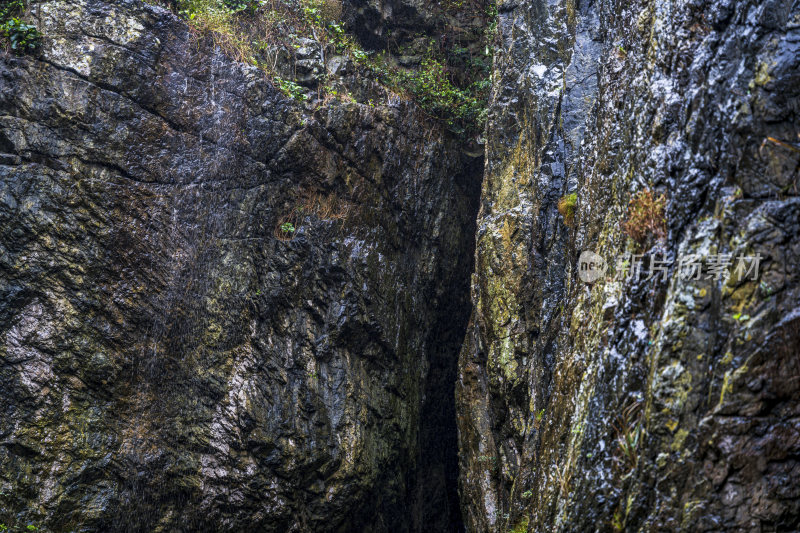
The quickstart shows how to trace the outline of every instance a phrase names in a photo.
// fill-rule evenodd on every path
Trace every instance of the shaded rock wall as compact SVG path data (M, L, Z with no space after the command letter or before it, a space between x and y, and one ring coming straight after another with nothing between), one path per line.
M466 157L455 142L407 102L373 106L336 102L311 112L286 99L257 69L233 62L164 9L136 1L51 0L34 5L34 17L45 38L39 57L0 56L0 469L0 522L19 527L30 523L51 531L366 531L457 530L461 520L457 503L454 405L455 362L469 312L468 291L481 160ZM291 235L279 230L287 221L297 229Z
M457 390L462 502L469 531L795 531L800 529L800 462L800 283L796 266L800 257L800 204L797 197L800 52L800 8L792 1L564 1L524 0L499 3L501 46L496 53L473 287L474 310L460 360ZM673 261L664 280L614 280L613 272L590 285L578 279L577 260L582 250L593 250L610 262L638 247L621 232L630 198L646 187L667 194L666 238L643 247L645 266L652 255ZM715 254L762 255L759 279L681 279L677 262L690 253L706 261ZM574 227L567 227L556 209L559 197L578 193ZM618 441L627 434L635 444L626 450Z

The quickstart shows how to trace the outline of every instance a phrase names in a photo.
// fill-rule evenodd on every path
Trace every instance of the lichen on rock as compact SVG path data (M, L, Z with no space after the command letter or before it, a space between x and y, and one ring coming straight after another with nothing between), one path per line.
M526 521L526 531L794 530L800 517L792 496L777 487L796 478L793 460L797 390L773 372L797 373L795 313L798 301L795 251L797 151L779 142L796 143L796 109L788 101L797 98L797 9L777 2L544 2L533 0L499 5L499 29L503 44L496 54L487 135L487 160L479 219L473 294L474 310L460 360L458 392L462 503L469 531L507 531ZM627 253L669 259L673 265L662 279L617 278L613 269L590 286L578 278L577 258L584 249L596 252L612 266ZM764 258L759 282L739 277L686 280L680 275L680 258L692 254L703 262L719 256ZM573 191L577 197L567 225L556 210ZM478 460L487 450L498 457L496 468ZM512 219L510 238L499 237ZM662 193L667 210L659 213Z

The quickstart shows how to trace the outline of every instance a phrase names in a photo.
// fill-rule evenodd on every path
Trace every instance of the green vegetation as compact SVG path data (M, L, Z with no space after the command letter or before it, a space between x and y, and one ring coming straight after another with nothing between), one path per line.
M308 98L304 91L303 87L290 80L286 80L278 76L274 76L274 80L285 95L297 101L304 101Z
M759 288L761 292L764 296L768 297L774 294L775 290L770 284L764 281L760 281Z
M280 219L274 230L274 235L278 240L285 241L289 241L293 239L297 230L298 218L293 212L288 215Z
M422 61L421 68L415 71L396 71L393 77L387 78L390 84L406 89L420 106L435 117L445 121L450 129L458 133L463 133L472 127L485 121L486 103L482 95L488 88L488 83L485 87L482 80L465 89L460 89L453 84L442 62L432 57L427 57Z
M577 201L577 193L571 193L559 199L557 206L559 212L563 218L565 224L570 227L574 226L575 213Z
M622 511L619 509L617 509L614 514L612 520L611 526L613 531L624 531L624 519Z
M510 531L510 533L525 533L528 531L529 523L529 517L523 517Z
M380 83L390 95L413 99L428 116L445 124L447 128L456 133L475 136L483 130L490 85L489 78L493 43L496 32L497 8L493 5L481 14L490 21L477 54L458 44L454 30L454 46L446 50L434 39L430 39L417 68L400 68L386 52L376 53L364 51L340 21L342 6L340 0L177 0L177 10L198 36L211 36L216 44L231 58L261 67L285 95L297 101L308 101L310 91L295 82L279 75L278 66L281 57L289 57L300 47L301 39L310 39L319 44L322 55L339 54L349 57L364 76ZM338 87L326 77L320 81L324 92L320 93L319 104L335 99L355 100L349 92ZM370 98L365 105L375 105Z
M17 54L30 53L34 52L41 43L41 34L34 25L27 24L22 19L25 12L25 5L23 0L6 0L0 7L0 39L5 47L10 49Z
M545 411L544 407L543 409L537 410L534 414L534 419L535 427L539 427L543 418Z

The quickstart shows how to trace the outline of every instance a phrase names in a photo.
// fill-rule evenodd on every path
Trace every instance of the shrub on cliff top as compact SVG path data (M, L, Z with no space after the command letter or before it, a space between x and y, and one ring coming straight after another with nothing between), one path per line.
M320 44L321 55L334 54L348 55L363 74L383 85L390 94L405 94L431 117L445 123L450 130L458 134L477 135L484 127L490 84L488 80L491 58L490 36L482 36L488 41L475 58L467 48L457 46L448 52L432 39L418 68L401 68L392 61L385 61L381 55L364 51L353 36L346 32L344 24L338 20L342 11L341 0L173 0L160 0L173 6L197 33L211 36L216 44L231 58L261 67L285 94L296 100L306 100L304 89L291 80L279 77L277 66L280 57L291 56L299 46L299 39L312 39ZM324 88L334 85L329 80L322 79ZM327 94L319 94L321 103L328 101ZM495 12L487 11L485 17L496 18Z

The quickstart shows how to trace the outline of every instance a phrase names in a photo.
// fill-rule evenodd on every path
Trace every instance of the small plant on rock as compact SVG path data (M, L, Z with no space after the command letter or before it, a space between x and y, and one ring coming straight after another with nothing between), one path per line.
M637 401L624 408L622 412L618 417L614 428L617 436L616 441L619 455L617 461L627 473L636 466L638 460L638 449L641 439L643 431L639 411L640 405Z
M559 199L557 206L559 212L562 216L565 224L570 227L574 226L575 213L577 201L577 193L571 193Z
M665 215L666 197L663 193L657 195L650 189L646 189L635 194L629 202L628 213L628 218L622 225L622 229L633 241L642 247L650 238L661 239L666 237L667 228Z
M294 238L297 228L297 217L295 213L291 213L278 222L274 230L274 235L278 240L285 241L289 241Z
M616 532L624 530L624 519L622 511L618 508L614 513L611 524L612 530Z
M281 91L287 96L297 101L304 101L308 98L303 89L303 87L292 81L276 76L274 79Z
M538 428L542 422L545 411L545 409L541 409L534 412L534 426Z
M21 18L26 9L23 0L11 0L2 3L5 5L0 6L0 36L7 46L14 52L18 54L31 53L35 51L41 43L41 38L42 34L37 30L35 26L25 23Z

